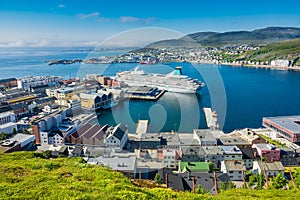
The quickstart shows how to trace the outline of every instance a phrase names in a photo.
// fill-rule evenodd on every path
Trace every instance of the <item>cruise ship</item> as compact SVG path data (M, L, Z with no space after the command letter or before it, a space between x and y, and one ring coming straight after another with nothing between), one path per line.
M182 67L176 67L174 71L166 75L160 74L147 74L137 66L133 71L125 71L117 73L115 80L120 81L118 82L123 82L129 86L142 86L155 87L161 90L165 90L170 92L183 93L198 93L201 88L206 85L202 82L195 79L190 78L182 74Z

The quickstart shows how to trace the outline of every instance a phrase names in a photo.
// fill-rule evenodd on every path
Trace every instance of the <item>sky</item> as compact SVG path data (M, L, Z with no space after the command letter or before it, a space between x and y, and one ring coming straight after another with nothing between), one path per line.
M215 31L220 32L244 30L252 30L271 26L300 27L300 0L287 0L283 1L269 0L233 0L229 1L223 0L187 0L183 1L173 0L150 0L146 1L140 0L136 1L124 0L0 0L0 46L7 46L11 47L20 46L92 46L102 41L113 38L117 35L122 35L124 31L138 38L145 37L151 38L152 35L157 35L153 38L167 39L177 37L183 34L192 33L202 31ZM148 31L147 27L156 27L155 30ZM160 30L163 32L170 32L159 34ZM141 32L141 28L145 30ZM140 30L137 32L133 30Z

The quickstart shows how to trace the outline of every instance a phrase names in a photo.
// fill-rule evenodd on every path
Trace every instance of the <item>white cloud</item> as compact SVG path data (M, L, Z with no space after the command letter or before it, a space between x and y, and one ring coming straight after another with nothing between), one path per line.
M77 17L81 19L85 19L90 18L99 17L100 15L100 13L98 12L91 12L93 13L83 14L84 13L77 14Z
M136 22L147 24L149 24L158 18L154 17L142 18L139 18L131 16L121 16L119 19L119 21L123 23Z
M29 47L37 47L48 46L50 41L42 39L44 40L23 41L23 40L12 41L0 44L1 47L26 47L24 46Z
M124 23L129 22L138 22L142 19L140 18L138 18L130 16L121 16L119 19L119 21Z
M145 24L149 24L158 19L155 17L147 17L149 18L145 18L144 21Z
M59 3L58 8L65 8L67 7L63 4L60 4Z

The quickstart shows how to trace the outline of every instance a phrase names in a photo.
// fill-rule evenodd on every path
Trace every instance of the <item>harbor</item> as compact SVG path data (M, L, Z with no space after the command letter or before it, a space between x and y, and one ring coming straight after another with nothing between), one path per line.
M131 87L126 90L126 94L125 97L130 99L141 100L148 100L155 101L159 99L165 92L165 90L158 90L158 88L149 87L145 86L141 87Z

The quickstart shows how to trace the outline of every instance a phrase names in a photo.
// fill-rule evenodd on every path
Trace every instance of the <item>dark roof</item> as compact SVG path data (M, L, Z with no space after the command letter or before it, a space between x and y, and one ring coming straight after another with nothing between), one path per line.
M79 136L77 131L74 132L70 134L70 135L75 138L78 138Z
M15 78L8 78L6 79L2 79L0 80L0 84L2 83L14 81L18 80Z
M113 134L117 139L122 140L123 137L127 129L127 127L125 125L121 124L119 124L114 130Z
M78 146L77 146L73 149L72 153L75 154L79 154L83 153L83 148Z
M51 97L47 98L44 98L33 101L37 104L41 104L46 103L53 101L57 100L56 99L56 97Z
M24 108L28 108L28 105L23 103L18 103L20 104L14 104L9 106L14 110Z
M59 153L63 153L68 149L67 146L62 146L59 151Z
M14 110L9 106L4 106L0 107L0 113L9 111Z
M87 123L82 126L77 130L78 136L83 136L81 135L85 134L86 131L92 127L93 126L88 123Z
M192 190L192 177L194 177L195 183L195 188L197 188L199 184L207 191L213 191L214 189L214 174L212 173L204 173L194 172L190 173L186 172L187 173L179 174L179 176L182 176L184 180L185 180L189 187L188 190ZM226 174L222 173L216 173L217 180L219 187L221 182L226 182L230 181L230 177Z
M57 130L53 130L49 132L49 136L53 136L57 134L59 134L62 138L63 136L63 135L61 131Z
M243 155L242 156L243 159L255 159L256 157L254 156L256 151L256 156L258 156L258 152L257 154L256 150L257 152L256 148L246 147L244 148L240 148L241 151Z
M98 124L96 124L94 125L83 134L82 136L87 139L91 139L101 128L102 127Z
M188 147L182 147L182 154L185 155L205 155L205 153L203 149L203 147L199 146L190 146Z
M93 136L100 141L104 138L105 134L106 131L109 126L107 125L104 126Z
M187 189L185 185L187 184L184 183L184 179L180 176L171 174L169 175L168 176L168 187L173 189L176 190L183 191Z

